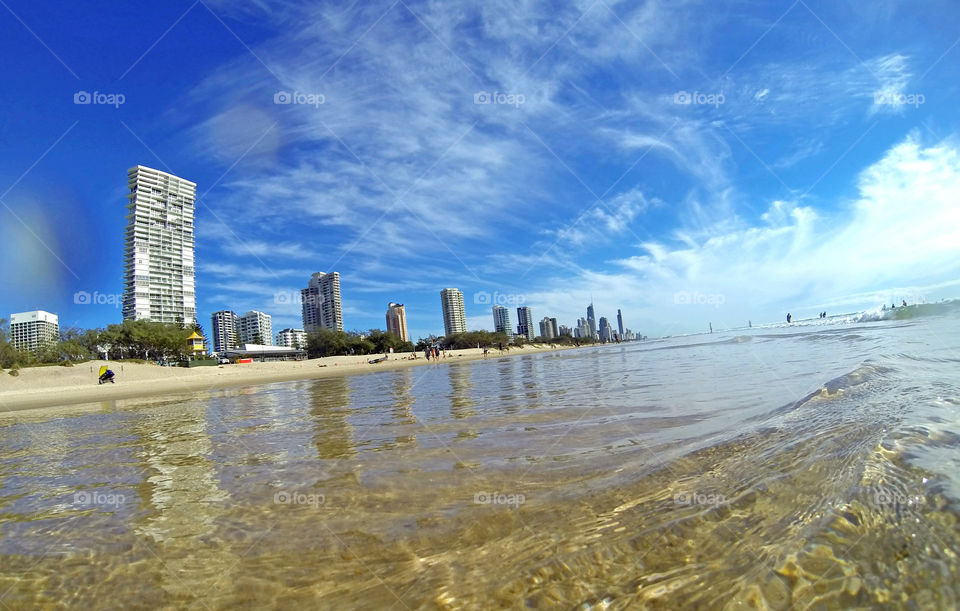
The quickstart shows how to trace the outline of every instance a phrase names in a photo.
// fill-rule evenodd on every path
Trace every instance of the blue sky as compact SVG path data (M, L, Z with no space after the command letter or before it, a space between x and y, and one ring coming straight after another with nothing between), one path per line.
M960 146L957 114L960 25L952 2L535 2L232 2L213 0L114 6L100 13L77 3L0 1L0 262L0 317L37 307L60 314L62 326L100 326L121 320L114 296L121 292L126 169L142 163L197 182L197 311L206 329L211 311L260 309L274 316L274 329L301 325L298 305L285 303L317 271L340 271L346 329L382 328L388 301L405 302L412 336L442 333L439 290L452 285L464 291L469 328L493 328L489 301L531 305L535 320L550 315L571 326L593 297L599 315L613 319L622 307L626 326L651 336L755 323L870 307L885 302L956 297L960 266ZM95 92L111 104L74 104L78 91ZM98 292L102 304L74 304L76 291ZM282 91L295 103L274 103Z

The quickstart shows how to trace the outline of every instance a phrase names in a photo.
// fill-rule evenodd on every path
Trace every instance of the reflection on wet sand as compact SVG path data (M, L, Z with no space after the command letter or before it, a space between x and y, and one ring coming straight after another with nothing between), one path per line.
M315 423L314 443L319 459L337 459L353 456L356 452L353 439L353 428L348 421L350 413L351 377L344 376L318 381L311 387L308 395L311 415Z
M211 459L212 444L207 427L207 401L198 400L173 407L143 413L133 428L138 441L135 453L141 462L146 478L137 488L142 510L132 524L134 532L151 540L154 554L162 560L163 570L158 571L161 586L175 600L192 600L202 591L217 596L229 590L231 582L229 571L235 564L228 550L219 549L204 542L215 530L215 523L224 511L223 504L230 495L219 487L218 467Z

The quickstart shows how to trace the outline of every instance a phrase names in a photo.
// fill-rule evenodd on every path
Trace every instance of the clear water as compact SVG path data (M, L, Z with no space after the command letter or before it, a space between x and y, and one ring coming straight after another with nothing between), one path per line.
M156 607L209 609L303 605L324 608L818 608L863 607L954 608L960 604L960 324L956 307L932 306L860 322L863 316L630 344L207 392L184 397L105 403L62 415L0 415L0 608L65 607L103 608Z

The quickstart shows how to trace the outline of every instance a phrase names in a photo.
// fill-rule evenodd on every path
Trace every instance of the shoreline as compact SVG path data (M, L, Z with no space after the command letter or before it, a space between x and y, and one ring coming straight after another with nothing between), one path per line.
M327 357L305 360L223 365L192 368L164 367L154 364L94 360L76 364L72 367L53 366L22 368L17 376L10 376L5 370L0 375L0 415L17 412L125 399L144 398L238 386L267 384L277 382L315 379L429 365L441 365L573 349L579 347L538 345L511 348L502 352L491 350L485 358L481 349L447 350L447 356L438 361L425 359L421 353L397 353L381 363L370 364L366 361L383 356L378 354ZM97 385L97 372L102 365L108 365L116 374L116 383ZM412 354L418 354L416 359L407 358Z

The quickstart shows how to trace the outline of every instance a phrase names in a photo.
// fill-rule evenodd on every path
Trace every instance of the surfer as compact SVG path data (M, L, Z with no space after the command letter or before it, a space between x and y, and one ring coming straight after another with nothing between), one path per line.
M791 315L789 312L786 317L787 323L790 323L791 321Z
M907 304L905 300L902 300L902 307L906 307L907 305Z

